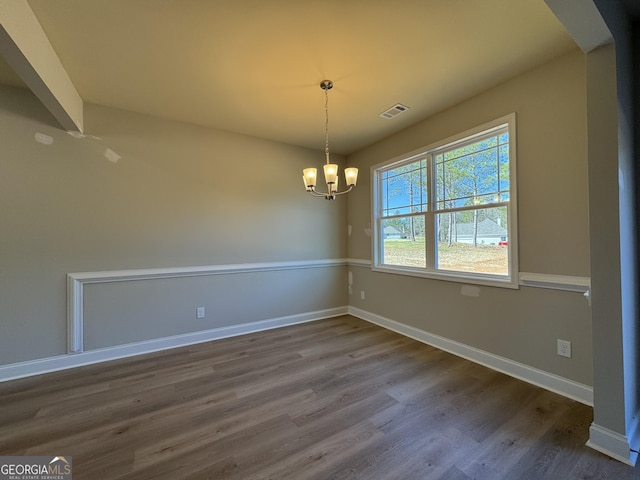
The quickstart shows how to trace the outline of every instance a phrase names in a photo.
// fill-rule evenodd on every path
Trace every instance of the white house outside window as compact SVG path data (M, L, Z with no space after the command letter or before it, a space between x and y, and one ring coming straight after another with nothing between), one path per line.
M517 235L515 125L515 113L467 132L391 161L373 167L374 269L384 271L473 283L507 286L517 288Z

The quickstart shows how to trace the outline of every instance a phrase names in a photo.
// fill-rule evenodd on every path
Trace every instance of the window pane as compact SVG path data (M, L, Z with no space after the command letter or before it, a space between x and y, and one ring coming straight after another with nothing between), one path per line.
M446 213L436 215L436 224L438 244L437 251L436 268L442 270L449 270L463 272L508 275L509 271L508 258L508 238L507 207L492 208L471 210Z
M499 186L501 191L504 192L509 190L509 145L501 145L499 149L499 158L500 164L499 168L500 182Z
M382 263L388 265L406 266L426 268L425 232L425 224L423 216L407 216L405 217L398 217L382 221L383 240L382 243Z
M426 159L424 159L390 170L383 172L381 176L382 206L382 216L399 215L426 211L428 202L427 193Z
M445 160L449 160L457 158L471 153L485 150L489 148L497 146L498 142L498 136L492 136L467 145L462 147L457 147L453 149L448 151L444 153Z
M436 206L438 210L457 208L476 205L486 205L503 200L509 189L509 150L508 135L504 133L499 133L493 136L476 141L462 147L457 147L434 155L436 174Z

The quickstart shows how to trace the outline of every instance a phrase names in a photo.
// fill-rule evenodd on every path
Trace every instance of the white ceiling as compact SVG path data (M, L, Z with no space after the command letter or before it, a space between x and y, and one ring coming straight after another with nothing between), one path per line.
M516 75L578 48L542 0L91 0L27 0L84 102L96 103L317 149L324 148L324 94L318 83L326 77L336 85L329 93L330 137L332 152L351 153ZM411 107L410 111L392 120L379 118L379 113L399 102ZM14 85L22 83L5 63L0 61L0 82Z

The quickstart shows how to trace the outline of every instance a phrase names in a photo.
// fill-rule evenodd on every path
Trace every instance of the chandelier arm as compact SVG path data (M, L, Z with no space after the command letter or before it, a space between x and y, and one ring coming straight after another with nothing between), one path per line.
M306 191L309 193L313 196L320 197L322 197L328 200L336 199L335 198L337 192L320 192L314 189L316 188L314 187L311 189ZM346 191L344 192L340 192L342 193L346 193Z
M328 194L326 193L318 192L315 188L314 186L311 190L308 190L308 191L311 195L316 196L324 197Z
M349 192L353 189L354 186L352 184L348 189L341 192L333 192L334 195L340 195L345 194Z

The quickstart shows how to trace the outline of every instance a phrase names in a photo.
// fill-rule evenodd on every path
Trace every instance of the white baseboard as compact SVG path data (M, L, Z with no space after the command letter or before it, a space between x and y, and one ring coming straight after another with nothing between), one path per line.
M0 367L0 382L62 370L164 350L220 339L309 322L326 318L347 314L346 306L259 321L178 335L128 344L47 358L7 365Z
M0 382L138 355L266 330L313 321L345 314L349 314L446 351L522 380L555 392L588 405L593 404L593 391L591 387L490 353L386 318L357 308L344 306L340 307L242 324L122 345L7 365L0 367Z
M631 451L631 447L628 440L625 436L594 423L592 423L589 430L590 436L589 441L585 444L589 447L628 465L635 466L638 458L638 453Z
M591 406L593 405L593 391L591 387L514 361L395 321L357 308L344 306L323 310L178 335L118 346L0 366L0 382L62 370L159 351L225 338L247 334L349 314L495 370ZM590 438L586 445L628 465L635 465L639 455L631 451L630 443L625 436L593 423L590 428Z
M436 335L354 307L348 307L349 314L430 345L498 371L580 402L589 406L593 406L593 390L591 386L579 383L509 359Z

